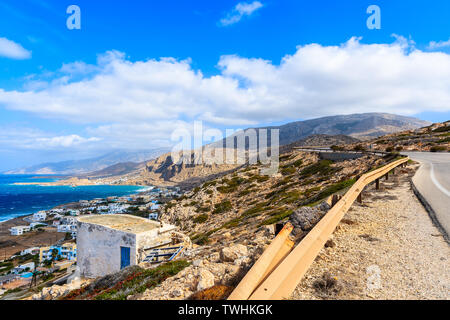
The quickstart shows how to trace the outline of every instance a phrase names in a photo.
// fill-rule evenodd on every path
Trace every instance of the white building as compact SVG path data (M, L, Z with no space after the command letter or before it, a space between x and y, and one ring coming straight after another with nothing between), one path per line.
M26 264L20 265L16 267L12 270L12 273L17 274L18 274L29 271L33 271L35 267L35 263L33 262L31 262Z
M78 216L80 213L80 211L78 210L69 210L69 214L72 216Z
M30 225L29 225L31 229L32 229L38 226L46 226L47 224L40 222L32 222L34 223L30 223Z
M31 230L30 226L16 226L11 228L10 229L11 235L18 236L22 235L23 233L28 232Z
M45 221L47 217L47 213L44 211L40 211L38 212L33 214L33 216L32 220L35 221Z
M151 220L158 220L158 215L159 217L158 213L150 213L148 218Z
M21 255L25 255L29 254L34 255L39 253L39 247L30 247L32 248L28 248L21 251Z
M163 245L172 243L172 231L175 231L176 227L172 225L162 225L158 222L130 215L90 215L78 218L77 257L77 264L79 268L81 276L89 278L94 278L116 272L128 266L140 263L146 257L145 250Z
M77 222L77 218L73 217L65 217L61 219L61 223L59 224L69 225L78 223Z
M57 226L57 232L61 232L65 233L70 232L70 233L78 231L77 230L77 226L75 224L65 225L60 224L60 225Z
M150 208L150 210L159 210L160 208L160 204L152 204Z

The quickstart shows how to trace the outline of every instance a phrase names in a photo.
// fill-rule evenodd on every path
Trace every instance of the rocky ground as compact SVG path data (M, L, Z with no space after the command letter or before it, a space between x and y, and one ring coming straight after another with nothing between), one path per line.
M390 152L395 151L415 151L450 152L450 121L440 123L435 123L429 126L420 129L404 131L386 135L378 138L346 145L344 148L348 150L353 149L358 150L362 148L368 150L370 149Z
M265 176L258 174L261 166L257 165L250 166L240 169L221 178L209 181L191 191L181 198L170 202L165 205L161 220L179 226L181 231L190 236L194 243L201 245L220 246L220 241L226 233L230 233L234 243L243 243L251 240L261 227L288 220L292 213L300 207L316 205L335 192L343 192L351 186L357 176L385 162L382 158L371 156L366 156L362 158L334 163L327 160L320 160L317 154L301 152L295 150L280 156L280 172L274 176Z
M364 193L363 204L355 203L339 225L332 238L322 250L291 297L293 299L450 299L450 248L434 225L423 207L412 192L409 180L415 172L414 168L404 169L390 181L382 181L382 190L375 190L372 186Z

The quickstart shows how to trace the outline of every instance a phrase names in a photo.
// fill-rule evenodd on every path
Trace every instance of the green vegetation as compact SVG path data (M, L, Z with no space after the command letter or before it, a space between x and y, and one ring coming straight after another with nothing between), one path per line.
M0 262L0 273L7 272L15 267L14 266L14 265L12 261L3 261L5 262Z
M257 204L251 208L248 209L242 213L241 218L245 218L252 217L259 214L260 213L269 209L271 208L267 206L271 203L267 202L262 202Z
M296 172L296 168L292 166L291 166L281 169L281 174L284 175L291 175L295 173Z
M228 200L226 200L214 205L215 208L212 213L215 214L224 213L229 211L232 209L232 205L230 201Z
M237 177L233 177L231 180L227 179L222 179L223 186L217 187L217 190L222 193L225 194L231 193L236 191L240 185L244 184L248 182L248 180L235 176Z
M443 146L434 146L430 148L430 152L440 152L447 151L447 148Z
M214 186L218 183L217 182L216 180L212 180L212 181L205 182L202 186L202 188L206 188L210 186Z
M268 176L255 175L253 176L247 181L252 182L254 182L255 181L259 183L264 182L268 180L269 180L269 176Z
M276 223L285 219L285 218L290 216L293 212L293 210L289 209L280 209L282 210L272 212L271 215L271 217L265 220L259 224L259 226L268 225L270 225Z
M176 206L176 202L169 202L165 204L165 210L167 210Z
M309 199L304 203L303 204L305 205L318 202L331 195L337 192L352 186L356 181L356 179L348 179L350 180L345 180L329 186L324 189L318 193L318 194L313 197Z
M284 197L281 198L278 202L278 204L289 204L293 203L297 201L302 197L303 193L299 191L290 191L292 192L287 192Z
M255 189L246 189L238 193L239 198L240 197L245 196L253 192L258 191Z
M343 147L335 145L332 145L330 148L334 151L343 151L344 149Z
M199 223L203 223L207 221L209 217L208 214L203 214L196 216L193 220L193 221L195 224Z
M209 206L200 206L202 207L198 207L196 210L196 212L209 212L211 211L211 207Z
M446 143L450 142L450 137L447 137L447 138L439 140L440 141L437 141L435 142L439 144Z
M353 149L355 151L366 151L366 148L364 146L360 145L356 145Z
M331 167L332 161L330 160L322 160L318 162L308 166L305 168L300 172L300 176L304 178L309 177L316 174L323 175L321 176L329 175L336 172L340 170L339 168L335 168Z
M131 206L133 207L129 207L125 213L130 215L147 218L149 213L147 210L141 210L137 207L135 206Z
M95 296L94 300L126 300L127 297L138 293L142 293L147 289L152 289L168 278L174 276L185 268L191 264L185 260L178 260L165 263L153 269L146 269L138 268L136 272L133 273L124 280L118 283L111 288L107 289Z
M282 162L288 160L291 156L290 154L286 154L284 155L280 155L279 158L279 162Z
M435 133L442 132L446 132L450 131L450 126L446 125L448 126L444 126L439 128L434 129L433 132L437 132Z

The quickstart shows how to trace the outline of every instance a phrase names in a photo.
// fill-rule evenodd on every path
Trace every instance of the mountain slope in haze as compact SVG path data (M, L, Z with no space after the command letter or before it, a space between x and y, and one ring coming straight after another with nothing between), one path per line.
M381 113L360 114L335 116L303 121L292 122L278 127L268 127L280 129L280 153L287 152L298 146L324 146L354 144L360 142L359 138L375 137L387 133L419 128L430 123L413 118ZM205 163L179 164L172 163L170 154L166 154L146 163L144 168L127 174L127 183L136 184L152 184L161 185L165 184L196 183L238 168L238 165L206 165ZM225 139L208 145L213 148L226 144ZM235 137L240 133L235 133Z
M412 130L432 124L430 122L421 120L416 118L384 113L364 113L362 114L356 114L331 116L308 120L292 122L285 125L255 128L256 129L279 129L280 145L286 145L305 138L309 136L318 134L333 135L345 135L360 139L369 139L388 134L408 130ZM218 145L227 143L225 139L221 141L214 143ZM240 135L238 131L234 136ZM270 133L268 135L270 142Z
M75 175L79 175L86 174L90 172L98 171L117 164L129 162L140 163L153 159L170 150L165 148L161 148L159 149L155 149L139 151L125 151L119 150L94 158L79 160L73 160L35 165L33 166L5 172L5 174L52 174Z
M147 162L138 162L140 163L132 162L122 162L105 168L97 171L91 172L82 176L88 178L104 178L113 176L124 175L134 171L139 170L144 168Z

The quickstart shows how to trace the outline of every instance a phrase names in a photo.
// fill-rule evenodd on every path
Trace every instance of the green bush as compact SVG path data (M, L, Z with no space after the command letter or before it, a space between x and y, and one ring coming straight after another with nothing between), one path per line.
M229 211L232 209L232 205L230 201L228 200L226 200L222 202L214 205L215 208L212 213L215 214L224 213Z
M430 148L430 152L440 152L447 151L447 148L443 146L434 146Z
M363 146L361 145L357 145L352 149L355 151L364 151L367 149Z
M296 168L291 166L289 167L284 168L281 170L281 174L284 175L291 175L295 173L296 172Z
M211 211L211 207L209 206L202 206L198 208L197 207L196 212L209 212Z
M344 149L343 147L335 145L332 145L330 148L334 151L343 151Z
M287 217L291 215L293 212L293 210L289 209L285 209L280 211L272 213L271 215L272 217L265 220L259 224L259 226L268 225L270 225L278 222L283 220Z
M316 202L322 200L327 197L339 191L352 186L356 181L356 179L350 179L348 180L342 181L327 187L320 192L315 196L307 200L305 204L308 204Z
M193 220L193 222L197 224L198 223L203 223L208 220L209 217L208 214L203 214L196 216Z
M308 166L301 171L300 174L303 177L308 177L317 174L324 175L328 175L333 173L337 171L339 169L331 167L332 161L330 160L321 160L318 162Z
M212 181L205 182L202 187L202 188L206 188L210 186L214 186L218 183L217 182L216 180L212 180Z
M165 263L153 269L140 269L126 278L126 280L120 282L113 287L105 290L96 296L95 295L95 300L125 300L128 296L139 293L143 293L145 290L154 288L168 278L173 276L191 264L185 260L177 260Z
M444 126L433 130L433 132L445 132L450 131L450 126L446 125L448 126Z

